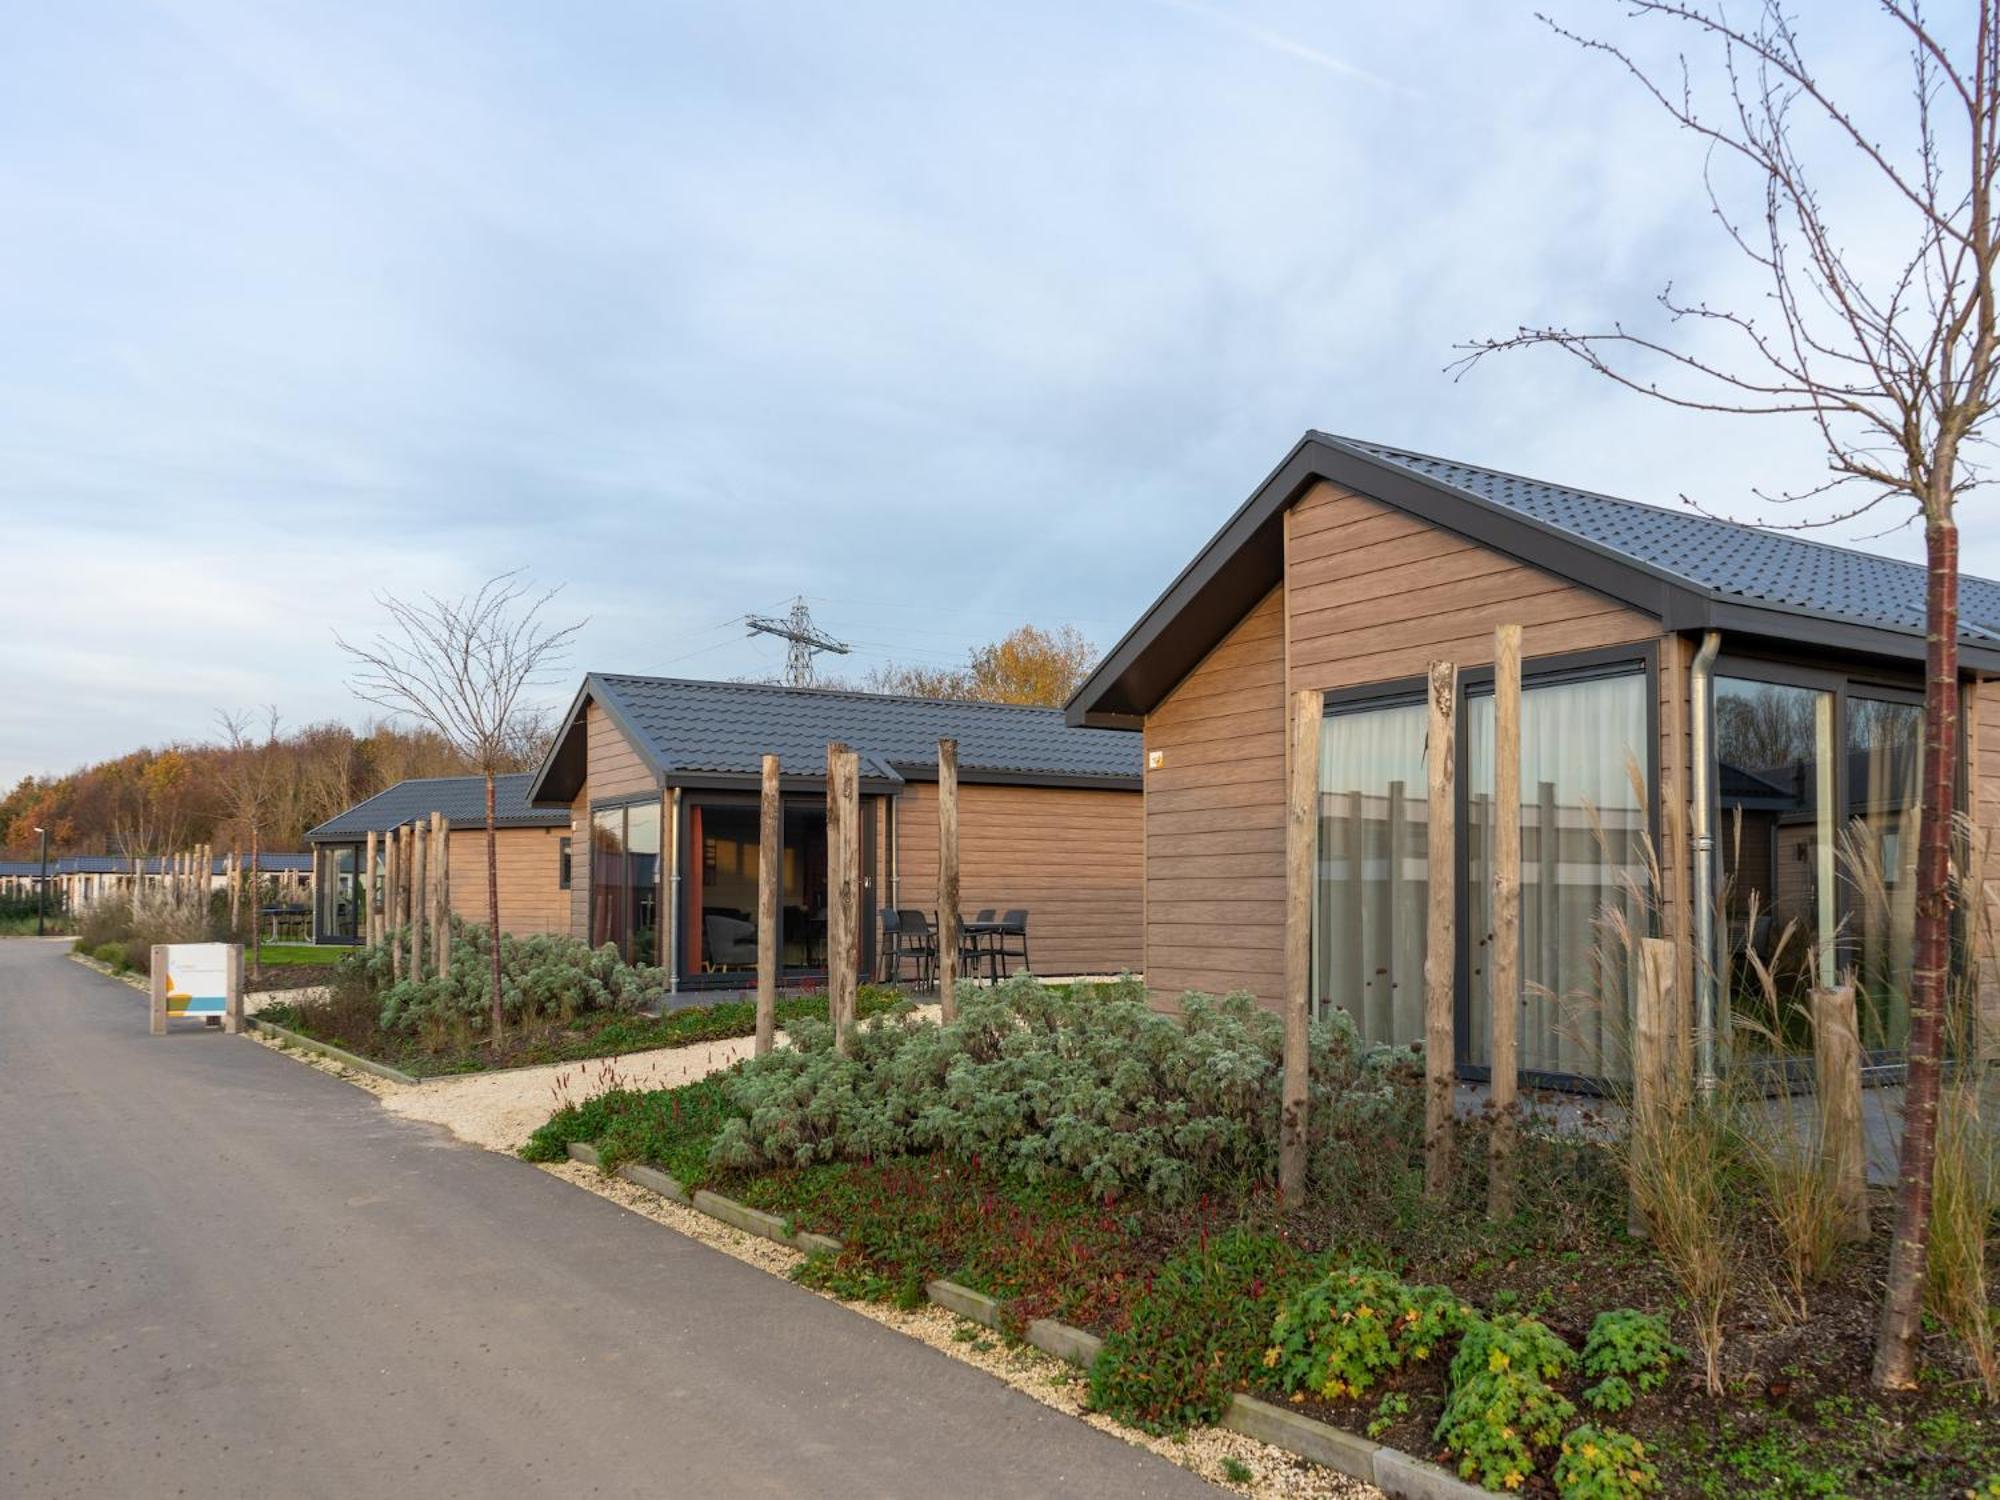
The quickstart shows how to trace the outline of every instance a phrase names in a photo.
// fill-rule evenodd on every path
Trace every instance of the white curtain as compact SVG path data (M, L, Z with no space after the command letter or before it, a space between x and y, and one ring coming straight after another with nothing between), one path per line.
M1331 714L1322 728L1319 860L1315 921L1315 998L1321 1014L1333 1006L1347 1010L1366 1040L1399 1046L1420 1040L1423 1032L1423 972L1428 884L1426 775L1423 756L1427 705L1416 703Z
M1623 911L1635 936L1646 933L1645 895L1647 677L1636 673L1524 687L1522 702L1520 971L1525 995L1517 1027L1522 1069L1585 1076L1623 1076L1633 960L1603 921L1608 908ZM1490 1032L1491 873L1489 860L1493 825L1493 704L1489 691L1468 701L1468 856L1471 1010L1468 1061L1487 1061Z

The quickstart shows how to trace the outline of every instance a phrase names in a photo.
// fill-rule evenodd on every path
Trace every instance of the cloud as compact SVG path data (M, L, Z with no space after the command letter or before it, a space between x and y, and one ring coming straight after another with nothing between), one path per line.
M1819 473L1809 432L1676 414L1615 392L1550 356L1448 378L1454 343L1525 320L1597 321L1631 312L1669 278L1755 296L1708 224L1693 155L1634 90L1509 8L1433 3L1343 9L1334 47L1324 5L1163 0L1144 6L692 5L537 6L181 0L143 11L79 0L25 15L0 60L0 188L10 209L0 290L0 512L13 568L0 604L0 668L10 692L0 780L212 729L215 709L276 702L288 721L362 716L331 633L365 630L375 590L458 589L524 564L589 620L575 666L726 676L775 670L783 651L733 622L804 593L858 675L884 659L950 662L1023 620L1075 624L1111 643L1307 426L1326 427L1669 504L1685 490L1718 510ZM1829 67L1864 67L1871 38L1827 30ZM2000 573L2000 546L1967 528L1967 567Z

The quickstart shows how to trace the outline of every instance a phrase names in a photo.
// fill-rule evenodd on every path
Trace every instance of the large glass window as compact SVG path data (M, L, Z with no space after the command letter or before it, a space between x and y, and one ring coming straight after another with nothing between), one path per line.
M1520 974L1523 990L1517 1031L1520 1068L1547 1074L1622 1077L1636 946L1622 941L1609 914L1622 915L1624 931L1635 937L1648 934L1647 843L1649 830L1647 677L1640 671L1615 676L1524 684L1521 709L1521 797ZM1468 991L1470 999L1465 1060L1483 1065L1490 1055L1491 843L1494 825L1494 707L1490 687L1467 694Z
M1318 1009L1345 1008L1366 1041L1405 1046L1423 1036L1425 931L1428 884L1428 810L1424 750L1428 706L1417 702L1333 712L1321 730L1319 872L1315 900L1315 996Z
M1864 1046L1872 1050L1899 1049L1907 1039L1909 986L1912 973L1916 889L1915 870L1920 823L1924 712L1919 704L1850 696L1847 705L1847 827L1842 840L1842 874L1846 884L1848 959L1854 970Z
M1829 690L1719 675L1713 685L1720 887L1718 945L1725 977L1724 999L1732 1014L1796 1040L1800 1012L1815 985L1833 983L1837 968L1835 781L1839 754L1834 740L1835 694Z
M658 964L661 960L659 944L661 809L657 802L648 802L592 811L590 851L590 941L593 947L612 944L629 963Z
M745 800L691 798L686 812L692 879L687 882L688 931L683 947L688 974L743 975L755 969L758 955L758 907L761 858L761 813L757 804ZM824 968L827 919L826 883L826 819L822 798L786 798L781 809L780 962L786 970L809 971Z
M360 939L361 849L353 845L322 845L316 853L316 925L320 942L354 942Z

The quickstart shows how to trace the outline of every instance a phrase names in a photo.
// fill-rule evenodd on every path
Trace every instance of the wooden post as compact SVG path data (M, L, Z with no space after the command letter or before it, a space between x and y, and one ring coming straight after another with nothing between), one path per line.
M1284 984L1279 1179L1280 1195L1289 1207L1304 1200L1308 1151L1309 1029L1311 998L1311 934L1317 867L1320 737L1324 710L1322 692L1302 689L1292 694L1286 828L1286 897L1284 943Z
M402 978L400 947L396 937L397 921L397 892L400 880L401 828L393 828L385 832L385 874L383 898L383 938L389 948L392 980Z
M1822 1162L1835 1196L1842 1240L1861 1243L1869 1238L1864 1129L1861 1102L1861 1062L1854 987L1814 989L1811 999Z
M229 947L224 1025L227 1034L240 1034L243 1028L244 1010L243 980L244 976L242 944L232 942Z
M826 746L826 1002L834 1027L834 1042L841 1052L848 1050L848 1033L854 1024L854 927L861 906L854 899L854 881L860 874L860 813L848 797L848 774L861 774L855 754L837 740Z
M859 757L855 751L843 749L839 773L840 795L843 804L842 827L845 844L841 858L843 885L839 898L845 914L845 940L840 954L842 1034L846 1039L858 1023L858 994L862 940L860 926L861 894L864 871L861 858L861 813L858 784Z
M362 906L361 934L364 944L372 946L379 940L377 910L378 888L376 874L378 843L376 830L370 829L366 835L362 878L360 886Z
M433 934L434 968L440 978L449 977L453 946L449 884L450 823L442 813L434 811L432 815L432 874L434 923Z
M1520 1005L1520 982L1521 626L1501 625L1496 632L1493 826L1492 831L1492 930L1488 966L1490 980L1489 1057L1491 1070L1490 1101L1493 1114L1488 1180L1488 1216L1496 1220L1510 1220L1514 1211L1517 1161L1518 1053L1517 1030Z
M956 739L938 740L938 804L939 826L937 906L937 979L942 1021L949 1023L957 1016L956 992L961 948L961 911L958 808L958 747Z
M165 945L154 944L150 949L150 1033L157 1036L166 1034L166 988L167 978L165 958Z
M775 1013L781 958L778 930L782 863L782 801L779 756L765 753L761 761L760 830L758 885L758 978L753 1055L764 1056L773 1049L775 1036Z
M428 890L427 871L428 829L426 821L418 820L411 826L411 895L410 972L413 979L420 982L424 977L425 924L428 916Z
M1453 1018L1455 975L1455 747L1457 668L1451 661L1433 661L1429 667L1429 707L1426 758L1428 789L1428 897L1425 965L1426 1193L1436 1200L1448 1196L1451 1188L1456 1087Z
M1673 1107L1671 1077L1677 956L1674 945L1666 939L1643 938L1639 956L1639 982L1634 999L1632 1067L1632 1127L1642 1141L1658 1141L1657 1124L1662 1112ZM1636 1194L1628 1205L1628 1230L1642 1238L1649 1230Z

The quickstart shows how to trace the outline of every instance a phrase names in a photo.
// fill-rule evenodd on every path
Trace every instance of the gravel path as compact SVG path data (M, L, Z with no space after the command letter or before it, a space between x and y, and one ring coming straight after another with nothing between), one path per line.
M396 1115L443 1125L460 1139L497 1151L514 1151L565 1102L578 1102L614 1088L656 1089L690 1082L726 1068L752 1052L753 1039L746 1037L600 1059L427 1080L416 1086L391 1086L379 1092L384 1107Z

